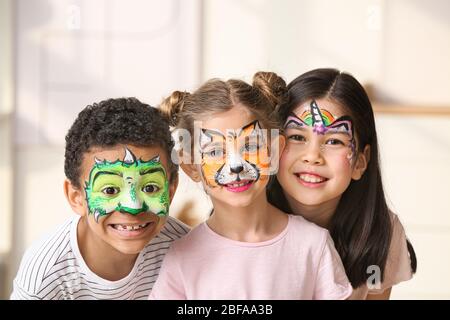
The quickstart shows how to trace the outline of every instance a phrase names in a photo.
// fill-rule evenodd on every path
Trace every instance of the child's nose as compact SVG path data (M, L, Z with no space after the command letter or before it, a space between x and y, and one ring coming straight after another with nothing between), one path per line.
M142 207L142 203L141 199L138 198L140 197L135 197L137 198L130 198L127 202L127 207L131 208L132 209L140 209Z
M131 184L127 195L122 204L124 206L131 209L138 209L142 208L143 202L141 198L137 189L137 187L135 184Z
M304 163L316 165L322 165L324 162L324 158L323 160L321 149L321 144L317 143L310 142L306 144L304 152L302 156L302 160Z
M238 174L243 171L244 168L242 160L239 154L233 152L229 154L228 159L229 164L230 168L230 172L233 173Z
M243 171L243 166L241 165L237 165L239 166L232 166L230 167L230 171L233 173L238 174Z

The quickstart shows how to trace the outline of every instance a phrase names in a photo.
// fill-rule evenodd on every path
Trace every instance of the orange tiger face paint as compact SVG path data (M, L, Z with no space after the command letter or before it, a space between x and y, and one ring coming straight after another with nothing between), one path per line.
M204 179L209 187L223 187L232 192L242 192L247 190L256 182L261 178L266 180L270 164L267 137L262 130L258 121L256 120L238 130L227 130L225 135L221 131L209 129L202 129L200 135L201 169Z

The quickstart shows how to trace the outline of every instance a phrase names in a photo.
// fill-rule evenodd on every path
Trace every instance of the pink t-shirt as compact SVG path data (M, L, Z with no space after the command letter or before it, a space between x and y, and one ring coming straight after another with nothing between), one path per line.
M163 262L159 276L150 295L150 299L320 299L345 299L351 295L352 289L346 275L341 261L327 230L307 221L303 217L289 215L289 221L286 228L272 240L256 243L240 242L223 237L210 229L206 223L202 223L185 236L172 244Z

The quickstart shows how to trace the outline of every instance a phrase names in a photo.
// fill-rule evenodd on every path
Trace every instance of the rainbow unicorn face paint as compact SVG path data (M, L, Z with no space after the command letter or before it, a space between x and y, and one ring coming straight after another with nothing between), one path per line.
M113 162L95 159L95 163L90 172L89 181L85 182L85 192L89 210L89 214L93 214L96 221L101 217L109 214L115 211L135 215L145 212L153 213L159 216L164 216L168 215L169 207L169 184L166 172L160 161L159 155L148 161L137 160L133 153L125 147L125 155L123 160L117 160Z
M349 161L351 162L355 153L355 144L353 122L349 116L343 116L336 119L333 114L325 109L320 109L315 100L312 100L308 109L304 111L299 117L292 112L287 119L284 126L285 130L292 129L300 130L301 131L306 129L311 126L314 134L321 136L335 134L343 134L347 136L351 152L348 156ZM332 145L327 142L321 146L321 150L339 150L338 146L333 147ZM304 146L308 141L304 141ZM305 138L301 136L300 140ZM343 147L347 144L343 143Z

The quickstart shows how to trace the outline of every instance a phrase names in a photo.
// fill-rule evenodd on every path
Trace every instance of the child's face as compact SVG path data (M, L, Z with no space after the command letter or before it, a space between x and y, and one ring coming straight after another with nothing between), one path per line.
M264 191L268 181L268 172L270 164L269 153L269 144L259 121L255 119L245 107L238 105L228 111L215 115L209 119L202 121L199 140L196 148L201 155L201 163L196 165L197 172L201 178L208 194L215 200L237 207L248 206Z
M355 169L356 155L355 148L356 144L352 120L338 104L326 99L319 99L315 101L307 101L297 107L285 123L286 146L280 160L280 168L277 176L280 183L288 197L304 205L319 205L334 200L338 201L343 193L349 185L352 179L359 179L359 172Z
M164 224L168 215L169 203L177 186L169 186L168 163L166 154L161 147L137 147L129 145L120 145L107 149L96 148L85 154L83 159L81 180L83 190L79 190L84 196L83 205L79 213L85 218L90 232L120 252L128 254L135 254L140 252L144 247L160 230Z

